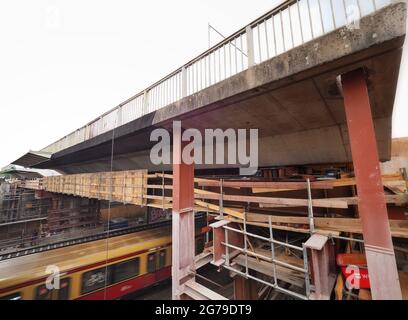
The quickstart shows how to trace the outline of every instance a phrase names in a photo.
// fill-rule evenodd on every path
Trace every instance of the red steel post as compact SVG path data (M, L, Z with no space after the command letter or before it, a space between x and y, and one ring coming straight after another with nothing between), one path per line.
M401 299L401 291L389 223L381 174L380 170L378 152L365 74L363 69L358 69L341 76L347 122L357 187L359 212L362 223L364 240L372 294L373 299L383 300L390 299Z
M194 219L194 164L187 164L182 161L182 151L186 143L182 142L182 136L181 131L175 130L173 133L173 200L172 223L172 295L174 300L182 299L183 283L191 278L191 272L194 265L195 252Z

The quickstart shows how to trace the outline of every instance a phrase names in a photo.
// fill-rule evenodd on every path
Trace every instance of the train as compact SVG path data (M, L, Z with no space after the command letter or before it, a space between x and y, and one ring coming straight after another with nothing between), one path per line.
M171 227L167 226L110 238L47 251L19 257L0 262L0 300L105 300L122 299L140 290L167 280L171 278ZM196 238L196 251L202 250L205 239L199 234ZM55 285L56 281L55 275L59 276L59 285Z

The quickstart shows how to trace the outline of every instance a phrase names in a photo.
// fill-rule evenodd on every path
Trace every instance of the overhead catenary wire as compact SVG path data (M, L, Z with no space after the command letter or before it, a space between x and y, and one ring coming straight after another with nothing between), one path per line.
M107 237L105 241L106 243L105 269L105 275L104 296L104 300L107 300L107 296L108 276L108 271L109 251L109 247L110 225L111 208L112 198L112 175L113 169L114 153L115 131L116 125L114 125L112 132L111 152L110 163L110 185L109 183L110 189L109 195L108 210L107 232ZM116 118L115 123L118 119Z

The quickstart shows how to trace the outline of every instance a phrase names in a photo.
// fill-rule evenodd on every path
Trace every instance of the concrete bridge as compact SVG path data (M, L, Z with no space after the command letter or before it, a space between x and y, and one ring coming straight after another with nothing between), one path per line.
M380 160L390 159L391 133L391 120L405 30L405 4L392 1L364 1L359 13L362 17L355 29L346 25L344 1L288 1L243 28L158 82L81 128L36 153L30 153L14 163L40 168L55 169L65 173L109 171L113 136L115 140L114 151L115 155L114 170L143 169L163 170L150 162L149 153L151 145L149 137L152 130L158 127L171 128L172 120L182 120L184 128L192 127L201 130L214 128L259 128L260 142L259 166L344 162L352 161L342 94L337 83L337 76L362 67L366 74L378 145Z

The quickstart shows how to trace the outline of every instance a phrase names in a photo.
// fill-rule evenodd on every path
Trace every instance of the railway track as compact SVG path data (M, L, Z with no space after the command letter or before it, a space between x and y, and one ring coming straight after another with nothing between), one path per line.
M0 254L0 261L2 261L10 259L28 255L51 250L70 246L93 241L114 237L145 230L149 230L154 228L166 226L171 224L171 220L152 224L138 226L122 229L107 231L97 234L74 238L56 242L51 244L46 244L23 249L3 254Z

